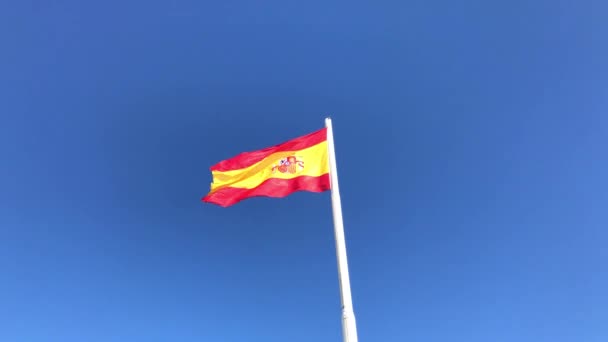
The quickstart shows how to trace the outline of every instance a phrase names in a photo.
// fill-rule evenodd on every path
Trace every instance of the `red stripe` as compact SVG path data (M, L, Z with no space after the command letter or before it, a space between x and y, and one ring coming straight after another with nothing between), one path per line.
M288 141L274 146L255 151L248 152L244 152L232 158L222 161L211 167L211 171L227 171L245 168L258 162L270 155L277 152L292 151L298 151L318 144L326 140L326 128L324 128L314 132Z
M330 189L330 181L329 174L325 174L317 177L308 176L304 176L288 179L271 178L265 181L257 187L252 189L236 188L229 187L220 189L208 195L202 199L204 202L213 203L223 207L227 207L235 204L245 199L252 197L273 197L278 198L285 197L296 191L322 192Z

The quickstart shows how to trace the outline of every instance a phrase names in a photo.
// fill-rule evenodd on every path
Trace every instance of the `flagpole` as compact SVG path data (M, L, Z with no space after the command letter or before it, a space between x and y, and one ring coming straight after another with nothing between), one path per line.
M332 122L330 118L326 118L325 122L327 130L327 139L329 156L331 195L337 258L339 278L342 309L342 320L343 342L357 342L358 340L355 319L352 302L346 250L341 204L336 163Z

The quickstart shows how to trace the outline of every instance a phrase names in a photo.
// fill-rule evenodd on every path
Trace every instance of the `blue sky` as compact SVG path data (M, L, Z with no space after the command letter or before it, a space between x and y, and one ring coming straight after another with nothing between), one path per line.
M430 1L371 2L271 1L262 2L210 1L137 2L17 1L0 3L0 334L2 342L101 341L341 341L338 282L329 194L298 193L283 199L253 198L226 209L199 202L212 181L208 167L237 153L269 146L321 128L327 114L333 118L354 304L360 341L595 342L608 340L608 209L608 130L607 5L600 1Z

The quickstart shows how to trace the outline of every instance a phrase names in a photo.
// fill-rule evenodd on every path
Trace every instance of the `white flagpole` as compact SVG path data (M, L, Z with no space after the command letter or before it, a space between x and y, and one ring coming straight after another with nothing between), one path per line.
M339 190L335 153L333 132L331 119L326 117L325 122L327 130L327 137L329 157L330 172L331 196L335 236L341 299L342 307L342 320L343 342L358 342L355 318L352 303L350 284L347 260L340 195Z

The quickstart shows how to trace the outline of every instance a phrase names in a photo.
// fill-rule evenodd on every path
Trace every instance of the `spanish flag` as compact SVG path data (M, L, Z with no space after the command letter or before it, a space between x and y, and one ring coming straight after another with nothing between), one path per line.
M222 161L211 167L213 180L210 191L202 200L209 203L213 203L223 207L228 207L248 198L261 196L278 198L287 196L296 191L322 192L330 189L329 164L327 138L327 127L317 131L285 142L274 146L251 152L244 152L230 159Z

